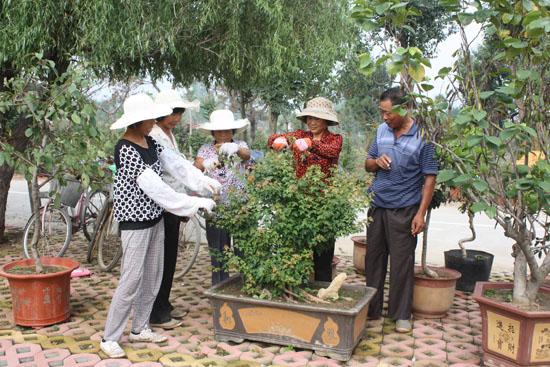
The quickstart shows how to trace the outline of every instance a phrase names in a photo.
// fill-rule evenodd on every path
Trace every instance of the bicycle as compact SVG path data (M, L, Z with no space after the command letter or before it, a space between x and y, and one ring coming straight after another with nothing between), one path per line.
M102 211L99 216L97 229L88 251L88 257L90 262L93 257L93 252L97 247L98 259L98 266L103 271L111 271L118 263L122 255L122 249L118 224L113 217L113 204L112 199L110 196ZM201 221L201 217L197 215L181 222L179 234L180 232L177 266L174 278L180 278L190 270L194 263L200 249L202 233L201 229L205 228Z
M41 195L41 199L46 199L46 203L41 207L39 213L33 213L25 225L23 239L23 248L25 257L32 258L31 246L35 228L35 222L40 214L41 226L37 246L39 256L50 256L59 257L63 256L67 249L74 233L81 229L87 239L91 240L95 225L97 216L105 200L105 195L103 191L97 190L90 193L82 190L79 181L72 178L67 178L67 185L62 187L55 181L51 182L49 192ZM60 193L61 204L59 208L53 206L54 199L51 193Z
M97 227L89 246L87 259L90 263L93 258L93 254L96 248L97 248L98 265L101 271L110 271L116 266L122 255L122 249L120 236L120 232L118 224L114 219L113 201L111 193L110 191L106 201L106 202L98 217Z

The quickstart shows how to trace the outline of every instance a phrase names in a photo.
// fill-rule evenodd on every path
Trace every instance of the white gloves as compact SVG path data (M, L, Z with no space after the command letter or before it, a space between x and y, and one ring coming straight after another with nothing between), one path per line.
M161 177L155 173L152 169L147 168L136 179L138 185L143 191L147 195L159 205L166 210L176 215L189 217L195 215L200 208L210 211L214 208L215 204L214 200L190 196L175 191L163 181Z
M213 170L217 168L219 164L219 162L217 158L206 158L208 159L204 159L203 164L205 171L209 171Z
M307 138L300 138L302 139L297 139L294 144L299 151L303 152L307 150L312 144L311 139Z
M216 180L212 178L207 176L203 176L202 178L203 186L206 191L208 191L209 195L207 196L211 196L220 192L222 185Z
M272 144L272 148L276 150L277 151L279 151L287 147L288 147L288 142L286 138L284 137L279 137L275 139Z
M237 143L233 143L229 142L230 143L224 143L220 146L219 151L220 154L224 154L228 156L229 156L233 155L237 153L239 149L239 145Z
M208 214L211 214L213 209L216 205L216 204L214 201L214 200L206 198L201 198L197 199L199 200L198 204L199 208L202 208L206 210Z

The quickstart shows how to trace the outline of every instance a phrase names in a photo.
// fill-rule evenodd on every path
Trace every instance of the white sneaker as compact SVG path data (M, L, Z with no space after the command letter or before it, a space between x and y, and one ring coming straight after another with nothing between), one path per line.
M102 341L100 344L100 349L110 358L121 358L126 356L126 353L124 351L116 341Z
M129 337L128 338L130 342L148 342L159 343L163 342L167 340L166 336L155 333L154 333L151 329L147 328L143 330L138 334L130 333Z

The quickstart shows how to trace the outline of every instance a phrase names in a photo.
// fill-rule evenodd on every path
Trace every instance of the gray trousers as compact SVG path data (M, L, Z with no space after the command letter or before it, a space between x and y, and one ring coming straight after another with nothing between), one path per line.
M365 273L367 286L376 288L377 292L370 303L368 314L371 318L381 317L384 297L384 285L387 271L388 255L391 259L388 310L388 317L394 320L410 319L411 315L414 281L414 261L417 238L411 234L411 222L418 209L418 205L395 209L377 208L369 208L368 215L370 221L367 228L367 250L365 260Z
M121 238L123 250L120 279L109 309L104 332L104 341L118 341L122 335L129 319L131 310L133 305L132 332L137 333L148 327L148 322L153 305L159 289L162 278L164 255L164 224L162 220L152 227L138 230L121 230Z

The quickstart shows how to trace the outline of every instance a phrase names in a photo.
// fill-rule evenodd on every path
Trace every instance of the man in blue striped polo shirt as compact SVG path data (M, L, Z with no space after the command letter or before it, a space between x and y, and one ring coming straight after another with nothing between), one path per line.
M382 312L384 285L389 257L391 257L388 317L396 321L396 332L407 332L411 330L411 314L414 280L414 259L417 237L425 228L425 216L433 194L438 167L434 154L434 146L424 141L407 105L408 97L399 87L389 89L381 95L379 105L381 114L384 121L377 130L376 138L368 151L365 168L368 172L375 172L375 178L369 190L373 195L373 201L368 213L370 221L367 228L367 241L368 247L365 263L366 285L376 288L377 292L369 307L369 319L380 319ZM407 108L407 113L404 117L396 111L398 107Z

